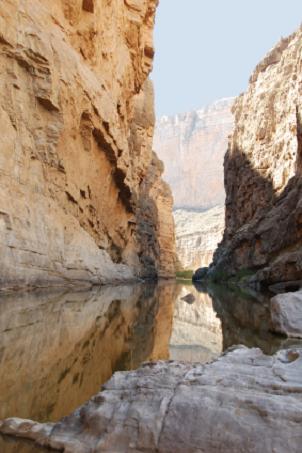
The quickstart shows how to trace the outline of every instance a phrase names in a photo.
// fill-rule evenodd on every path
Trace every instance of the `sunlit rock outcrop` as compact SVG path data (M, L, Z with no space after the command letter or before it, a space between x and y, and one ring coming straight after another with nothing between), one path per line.
M138 275L153 277L157 275L170 276L174 274L174 239L170 192L161 180L162 166L152 151L152 141L154 122L152 85L147 79L152 66L153 53L152 34L157 0L65 1L30 0L25 2L2 0L0 7L0 84L3 95L0 104L1 149L0 154L0 236L1 267L0 287L36 286L77 283L102 283L131 279Z
M302 115L301 93L302 81L302 28L295 33L280 41L256 68L251 77L247 92L239 97L234 104L235 127L225 159L226 211L226 225L223 242L220 246L215 256L213 272L225 279L234 274L241 268L248 268L256 275L250 280L258 284L267 285L273 283L301 279L302 275Z

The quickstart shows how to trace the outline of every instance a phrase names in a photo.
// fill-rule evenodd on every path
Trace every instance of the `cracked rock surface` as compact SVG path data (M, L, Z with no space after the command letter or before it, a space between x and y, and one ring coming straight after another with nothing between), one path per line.
M302 435L302 349L283 350L272 356L266 356L260 350L237 347L213 362L205 365L176 362L165 362L147 363L136 371L115 373L104 387L102 391L68 417L55 424L41 424L19 419L7 419L1 423L1 432L36 440L40 444L72 453L97 452L187 452L251 452L297 453L301 451Z

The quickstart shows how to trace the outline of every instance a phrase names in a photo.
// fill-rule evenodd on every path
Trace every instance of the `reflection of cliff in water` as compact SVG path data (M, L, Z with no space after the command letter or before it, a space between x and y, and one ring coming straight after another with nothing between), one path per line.
M159 295L159 288L151 285L137 285L99 288L91 291L74 293L66 292L49 293L41 292L4 296L0 300L0 418L15 416L40 420L55 420L67 414L99 390L100 385L110 378L114 371L139 367L141 362L149 358L169 359L168 340L171 333L173 306L173 286L168 287Z
M196 289L201 293L210 295L213 301L213 306L221 322L223 341L223 351L234 345L242 344L248 347L259 347L265 354L272 354L281 348L289 346L293 342L281 336L275 334L270 331L270 315L269 302L271 296L264 294L251 291L244 291L239 288L212 284L207 285L197 284Z
M109 379L114 371L134 369L147 360L172 359L205 363L216 358L228 347L239 344L251 347L259 347L268 354L287 346L287 340L270 332L269 298L258 294L245 294L239 291L216 285L205 287L164 282L157 285L148 284L97 288L90 291L76 292L37 292L0 296L0 418L15 416L40 420L56 420L69 413L97 392L102 384ZM33 446L0 437L0 451L12 453L33 453Z
M222 336L221 321L217 317L216 313L213 307L213 302L211 296L206 293L200 293L191 285L178 285L178 289L173 316L173 324L172 335L170 341L170 359L204 363L211 360L219 356L222 351ZM194 299L193 303L188 303L185 299L188 294L192 295Z

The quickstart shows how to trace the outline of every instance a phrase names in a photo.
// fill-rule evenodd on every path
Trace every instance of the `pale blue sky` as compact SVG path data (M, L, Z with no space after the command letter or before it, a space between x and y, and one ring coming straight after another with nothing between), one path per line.
M185 112L205 105L222 97L235 96L246 89L249 77L255 66L282 36L286 36L295 30L302 23L302 0L160 0L155 27L155 41L156 53L153 72L151 77L155 83L157 115Z

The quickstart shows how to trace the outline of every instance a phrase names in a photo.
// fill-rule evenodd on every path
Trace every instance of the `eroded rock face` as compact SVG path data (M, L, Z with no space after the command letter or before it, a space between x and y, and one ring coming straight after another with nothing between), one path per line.
M287 38L282 40L257 67L250 80L248 91L237 99L233 108L235 116L235 129L230 141L225 161L226 209L226 225L223 242L220 246L214 260L214 269L227 275L235 273L241 268L251 268L256 274L253 281L266 285L273 283L300 280L302 275L302 127L301 118L302 112L301 97L302 75L302 29Z
M178 209L174 211L176 242L177 255L181 267L185 269L197 269L201 267L207 267L212 261L213 256L218 244L222 239L224 227L224 216L225 214L223 206L218 206L202 212L182 209Z
M130 279L137 275L152 276L159 275L170 276L174 269L174 243L170 193L161 179L162 166L152 151L152 139L154 122L152 85L147 79L152 65L153 52L152 35L157 0L72 1L58 0L51 2L44 0L21 2L3 0L0 7L0 82L2 97L0 104L1 151L0 156L0 213L1 287L92 282L97 283ZM148 241L141 241L142 230L147 230ZM145 206L153 206L148 212L143 211Z
M225 98L217 101L205 108L185 114L179 114L173 117L162 117L157 121L154 139L154 147L159 156L163 160L165 167L164 177L171 187L176 208L183 208L206 209L224 203L225 197L223 179L223 160L227 147L227 139L232 130L233 124L233 117L231 113L231 108L234 98Z
M258 349L239 347L207 365L164 362L150 363L133 372L116 373L99 394L78 410L55 425L45 425L18 419L9 419L1 423L1 431L34 439L41 443L66 452L81 453L92 451L97 452L139 452L148 451L190 453L198 451L221 452L225 451L263 453L263 451L281 453L287 452L300 453L302 438L301 426L302 420L302 349L281 351L272 357L266 356Z

